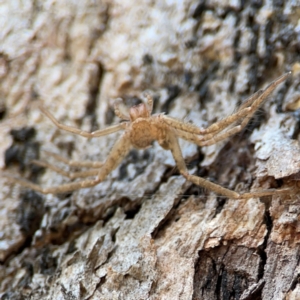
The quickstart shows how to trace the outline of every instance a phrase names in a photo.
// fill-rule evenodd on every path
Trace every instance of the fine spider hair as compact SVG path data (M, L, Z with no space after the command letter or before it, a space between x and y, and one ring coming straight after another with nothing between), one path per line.
M246 125L263 102L278 85L286 80L291 73L290 71L275 80L264 89L257 92L248 98L239 108L236 112L215 123L204 129L171 117L162 113L160 114L151 115L153 107L153 99L149 93L145 94L146 102L132 107L128 110L117 100L115 106L115 114L121 119L125 121L107 128L92 132L88 132L59 123L50 112L40 105L41 111L60 129L88 138L92 138L99 137L120 131L124 131L113 147L104 163L99 162L85 161L79 162L67 160L59 155L47 152L56 159L71 166L91 168L84 171L69 173L51 164L44 161L32 161L36 164L51 169L56 172L72 179L94 176L93 179L85 179L56 186L47 187L43 187L23 179L15 177L9 174L4 174L11 182L44 194L52 194L70 192L78 189L92 187L103 181L121 162L128 153L132 147L139 149L144 149L150 146L155 139L161 147L166 150L170 150L181 174L188 180L195 184L219 194L233 199L258 197L276 194L286 193L289 189L274 189L260 190L247 193L239 193L225 188L219 185L197 176L189 174L178 142L178 138L184 139L201 147L212 145L229 137L241 131Z

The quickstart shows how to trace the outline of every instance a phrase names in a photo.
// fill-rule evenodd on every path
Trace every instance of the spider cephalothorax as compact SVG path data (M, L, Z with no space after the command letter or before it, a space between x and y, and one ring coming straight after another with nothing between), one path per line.
M56 154L48 153L61 161L73 166L93 168L85 171L69 173L44 161L33 161L37 164L51 169L72 179L83 177L95 176L94 179L86 179L56 186L43 188L28 181L5 174L11 181L45 194L50 193L62 193L93 186L103 181L111 171L117 167L132 147L144 149L150 146L155 139L164 149L171 151L177 166L181 174L188 180L198 185L211 190L217 193L234 199L268 195L287 192L287 190L263 190L241 194L222 187L203 178L189 174L178 142L178 137L196 144L201 147L214 144L229 137L242 130L248 123L255 112L270 93L292 73L290 72L278 78L263 90L258 91L243 103L236 112L220 121L213 124L207 128L199 128L195 125L178 120L163 114L151 115L153 106L153 100L150 94L146 94L147 103L142 103L127 110L120 103L116 103L115 108L115 114L125 121L111 127L93 132L87 132L65 125L59 123L45 108L41 107L41 111L59 128L75 134L90 138L98 137L113 133L118 131L123 130L123 134L115 144L104 163L87 161L79 162L69 161Z
M134 106L129 109L130 121L128 124L127 129L129 132L129 136L132 146L139 149L144 149L151 146L152 142L156 140L158 141L165 138L165 132L163 123L159 121L159 115L152 116L152 106L141 103L140 105ZM153 101L149 97L149 101Z

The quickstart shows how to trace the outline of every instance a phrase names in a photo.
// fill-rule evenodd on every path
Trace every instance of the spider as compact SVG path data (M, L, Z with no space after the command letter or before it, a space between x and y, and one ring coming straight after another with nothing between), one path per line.
M52 194L70 192L78 189L92 187L103 181L121 162L128 153L132 147L139 149L144 149L150 146L155 139L161 147L166 150L170 150L173 156L180 173L188 180L193 183L223 196L234 199L266 196L281 193L285 193L287 189L277 189L260 190L247 193L239 193L228 189L197 176L189 174L178 141L179 138L192 142L199 146L207 146L212 145L233 135L239 132L246 126L253 115L262 103L279 84L285 81L292 72L289 72L276 79L263 90L260 90L248 98L239 108L236 112L204 129L168 116L162 113L151 115L153 108L153 99L149 93L145 94L146 102L132 107L128 110L117 101L115 105L115 114L121 119L126 121L107 128L92 132L88 132L59 123L50 112L40 105L41 111L60 129L88 138L93 138L108 135L123 130L124 132L117 142L114 145L104 163L99 162L85 161L80 162L70 161L54 153L48 153L57 159L71 166L91 168L85 171L69 173L53 165L43 161L33 161L34 163L51 169L72 179L83 177L95 176L93 179L86 179L50 187L43 187L28 181L6 174L5 175L12 182L44 194Z

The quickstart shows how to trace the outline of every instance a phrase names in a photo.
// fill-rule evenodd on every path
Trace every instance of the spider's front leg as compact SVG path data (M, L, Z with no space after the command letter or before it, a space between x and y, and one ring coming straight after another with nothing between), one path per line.
M165 115L161 116L164 122L170 126L176 129L179 137L189 141L191 141L201 147L204 146L210 146L231 136L241 131L249 122L253 115L261 105L266 98L271 94L276 87L287 79L291 75L290 71L275 80L264 89L257 92L253 95L240 106L237 112L234 113L204 129L199 128L193 124L189 124Z
M111 134L112 133L118 132L118 131L126 129L127 123L127 122L120 123L115 125L113 125L107 128L98 130L93 132L88 132L71 126L65 125L59 122L44 106L40 105L39 107L42 112L52 121L52 123L60 129L78 135L83 136L87 138L91 138L98 137Z

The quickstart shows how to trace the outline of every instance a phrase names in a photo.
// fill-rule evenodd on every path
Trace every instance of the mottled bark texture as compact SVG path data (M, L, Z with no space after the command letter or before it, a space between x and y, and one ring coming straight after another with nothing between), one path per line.
M155 95L154 113L163 112L205 127L233 112L250 95L288 70L294 74L272 94L244 131L225 142L201 149L187 142L179 142L190 171L234 190L247 191L252 189L296 186L299 180L300 34L300 2L293 0L162 1L94 0L77 1L61 0L20 1L3 1L0 6L0 167L6 171L46 186L59 185L69 179L33 165L29 161L40 158L69 170L44 152L49 150L74 160L104 160L119 135L115 134L95 139L87 139L60 131L36 108L41 101L60 122L86 130L100 129L119 122L113 113L114 98L122 97L128 106L138 103L141 93L149 88ZM143 151L132 150L118 168L102 183L97 186L63 195L42 195L11 185L0 173L0 299L284 299L300 299L299 269L300 207L297 193L258 199L233 200L220 197L191 184L178 174L172 156L156 144Z

